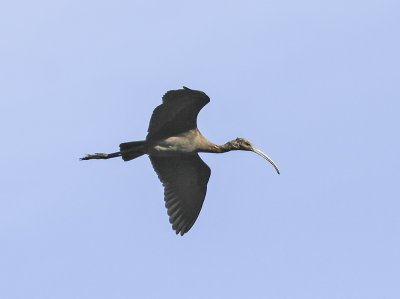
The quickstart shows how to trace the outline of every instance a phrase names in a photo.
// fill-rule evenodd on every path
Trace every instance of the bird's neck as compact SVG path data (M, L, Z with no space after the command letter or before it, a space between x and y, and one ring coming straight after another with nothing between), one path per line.
M232 150L234 150L230 145L229 143L224 144L222 145L218 145L210 142L207 146L207 149L201 151L204 151L202 152L219 153L223 153L228 152Z

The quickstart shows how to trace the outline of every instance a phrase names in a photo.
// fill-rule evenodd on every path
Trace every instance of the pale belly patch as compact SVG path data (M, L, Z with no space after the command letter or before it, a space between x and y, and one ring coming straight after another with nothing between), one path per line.
M197 152L196 147L192 140L182 137L170 137L165 139L158 141L151 145L148 149L149 154L159 156L170 156L182 154L193 154Z

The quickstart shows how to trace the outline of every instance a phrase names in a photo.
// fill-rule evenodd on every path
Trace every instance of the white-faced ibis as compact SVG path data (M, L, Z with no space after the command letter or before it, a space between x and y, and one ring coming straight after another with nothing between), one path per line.
M168 91L163 97L163 103L154 109L150 122L146 140L129 142L120 144L120 151L110 154L98 153L81 158L81 160L98 159L107 159L121 156L124 161L132 160L145 154L149 155L152 165L164 187L164 193L165 205L168 211L169 220L174 230L182 235L189 231L198 217L204 201L211 171L207 164L199 157L198 152L217 153L222 153L235 150L253 151L270 162L279 174L279 170L273 161L265 154L254 146L247 140L243 138L238 138L221 145L217 145L207 140L200 132L197 127L197 116L199 112L211 99L203 92L183 87L183 89Z

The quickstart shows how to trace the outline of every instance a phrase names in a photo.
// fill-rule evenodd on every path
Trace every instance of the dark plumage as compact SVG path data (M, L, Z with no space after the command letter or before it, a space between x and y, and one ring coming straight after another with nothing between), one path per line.
M120 144L120 152L109 154L98 153L85 156L80 160L99 159L107 159L121 156L124 161L129 161L145 154L149 155L152 165L164 187L164 197L170 221L174 230L182 235L189 231L199 215L206 194L208 181L211 173L210 169L199 156L198 152L220 153L237 150L253 151L269 161L279 174L279 170L271 159L254 146L247 140L243 138L238 138L223 145L217 145L207 140L197 128L197 116L199 112L211 99L203 92L183 87L183 89L168 91L163 97L163 103L154 109L150 122L146 140L130 142Z

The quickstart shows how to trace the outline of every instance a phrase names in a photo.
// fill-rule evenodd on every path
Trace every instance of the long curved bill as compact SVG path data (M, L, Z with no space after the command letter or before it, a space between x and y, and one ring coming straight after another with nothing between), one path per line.
M270 162L277 172L279 175L280 173L280 172L278 168L274 162L273 162L271 158L270 158L260 150L256 148L253 147L252 151L259 155L265 159Z

